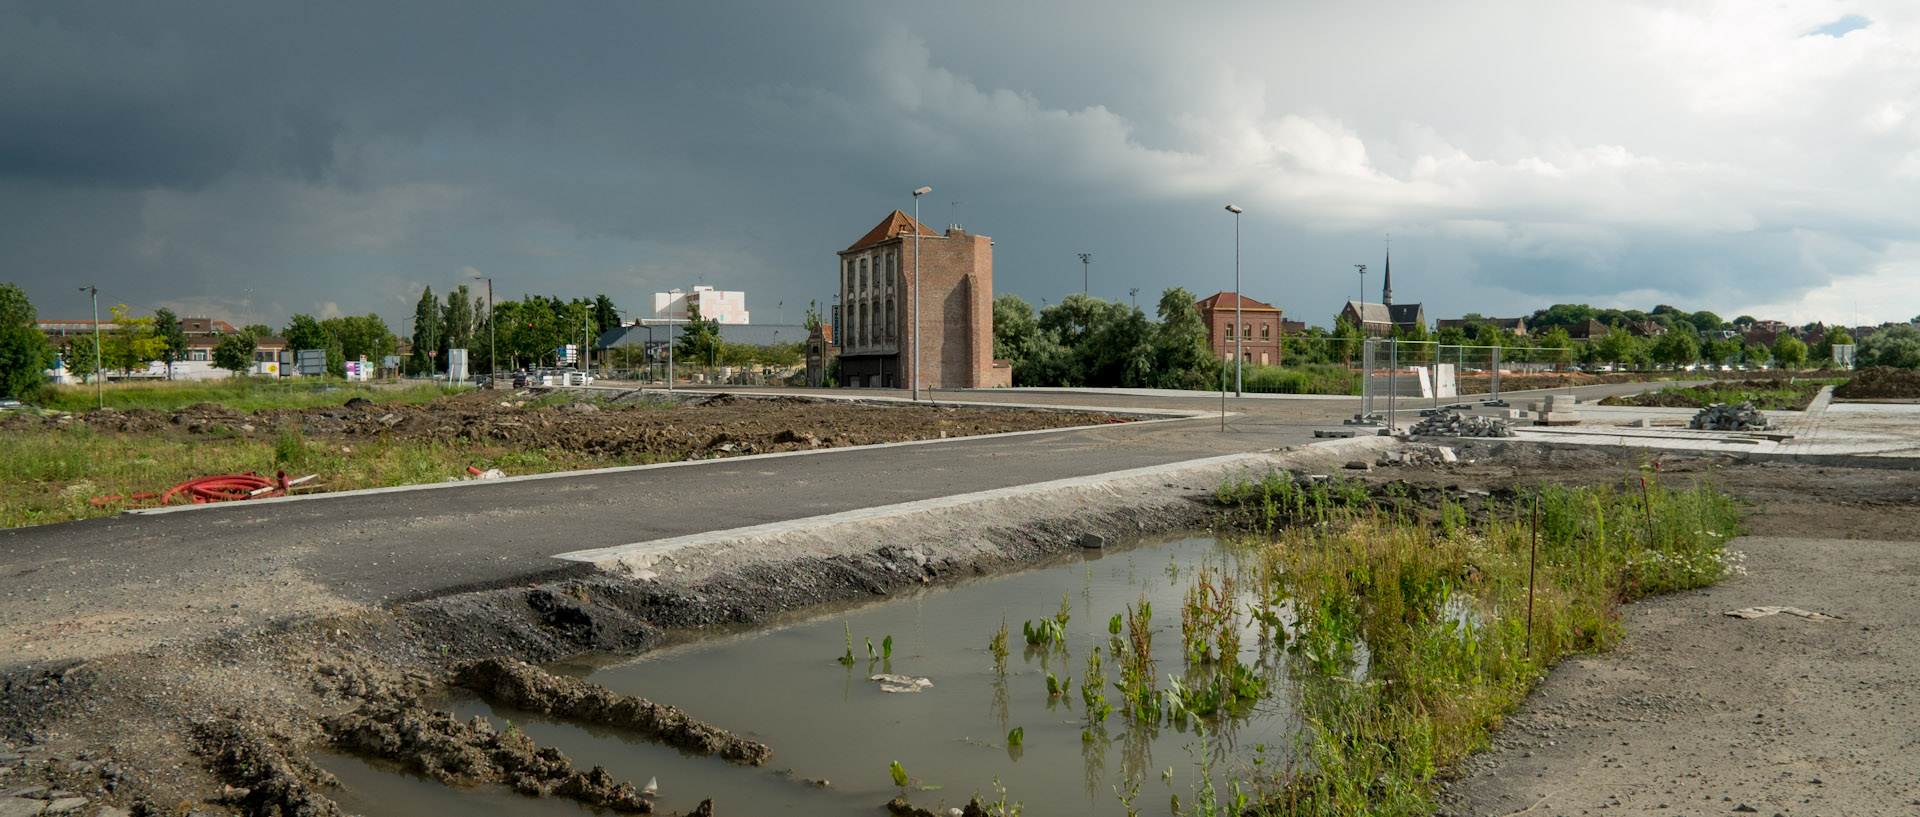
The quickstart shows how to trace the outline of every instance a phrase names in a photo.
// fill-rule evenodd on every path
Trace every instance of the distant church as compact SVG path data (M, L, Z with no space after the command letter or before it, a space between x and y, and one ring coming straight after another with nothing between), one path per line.
M1423 305L1419 303L1395 305L1392 300L1390 250L1387 255L1383 276L1382 303L1348 301L1339 317L1359 327L1364 335L1371 337L1383 337L1391 335L1395 329L1400 329L1404 335L1417 326L1425 330L1426 322Z

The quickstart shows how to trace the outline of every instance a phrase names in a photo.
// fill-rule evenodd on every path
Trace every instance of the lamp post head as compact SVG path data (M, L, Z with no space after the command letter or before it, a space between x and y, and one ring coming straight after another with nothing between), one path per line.
M916 198L924 194L932 192L932 187L921 187L912 191L912 195L916 197Z
M1236 215L1243 213L1243 209L1236 205L1229 204L1225 206L1225 210Z

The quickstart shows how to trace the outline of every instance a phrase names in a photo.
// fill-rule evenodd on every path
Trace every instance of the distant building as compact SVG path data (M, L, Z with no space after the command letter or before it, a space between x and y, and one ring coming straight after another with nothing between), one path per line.
M1454 327L1468 332L1473 324L1480 323L1488 324L1499 330L1510 332L1519 337L1524 337L1528 335L1529 329L1524 316L1514 318L1482 318L1477 320L1457 319L1438 319L1435 324L1435 332Z
M1282 339L1286 332L1279 308L1250 298L1223 291L1198 301L1195 305L1207 330L1209 345L1220 360L1232 361L1237 340L1243 363L1277 366L1283 359ZM1236 328L1236 304L1240 322Z
M1348 301L1339 316L1358 327L1368 337L1383 337L1391 335L1396 328L1404 334L1412 331L1414 327L1426 329L1426 317L1421 303L1395 305L1392 301L1390 254L1388 254L1383 272L1382 303L1373 303Z
M1010 367L996 366L992 354L993 244L988 237L969 234L957 224L940 233L934 232L897 209L849 247L838 252L838 292L840 307L835 328L839 334L839 382L846 386L908 388L915 380L907 375L913 364L915 338L919 338L917 383L928 388L978 388L1010 385ZM918 254L918 321L914 316L914 258Z
M1604 338L1613 330L1596 319L1590 318L1584 321L1564 327L1570 340L1596 341Z
M713 321L723 324L750 324L749 313L746 307L744 291L719 291L710 286L696 285L691 293L677 289L653 293L652 319L686 321L689 316L689 301L697 309L701 319Z

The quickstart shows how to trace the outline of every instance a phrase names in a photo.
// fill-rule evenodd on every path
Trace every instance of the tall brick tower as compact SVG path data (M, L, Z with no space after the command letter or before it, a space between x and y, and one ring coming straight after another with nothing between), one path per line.
M1007 384L997 381L992 358L992 251L989 237L968 234L956 224L937 234L897 209L852 245L839 253L840 318L835 330L840 346L840 383L847 386L906 388L914 338L919 336L919 383L926 388L981 388ZM919 320L912 319L915 243L919 246Z

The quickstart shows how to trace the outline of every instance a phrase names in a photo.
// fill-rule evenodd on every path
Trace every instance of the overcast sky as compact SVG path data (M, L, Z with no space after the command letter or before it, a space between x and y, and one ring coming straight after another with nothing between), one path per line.
M1201 295L1234 288L1234 218L1223 205L1239 204L1241 291L1322 325L1359 289L1353 264L1365 263L1371 301L1390 234L1396 302L1425 302L1429 317L1521 314L1559 301L1647 309L1658 303L1785 320L1877 323L1920 315L1920 5L1909 0L1744 2L1209 3L857 2L15 2L0 0L0 279L23 283L43 317L86 317L88 283L109 303L281 326L290 314L382 314L398 332L419 294L493 275L496 296L609 294L629 319L645 312L651 292L701 283L746 293L755 323L798 322L809 299L830 300L835 255L927 184L921 219L938 229L954 222L995 239L995 291L1053 303L1083 287L1079 252L1090 252L1093 295L1151 303L1170 285Z

